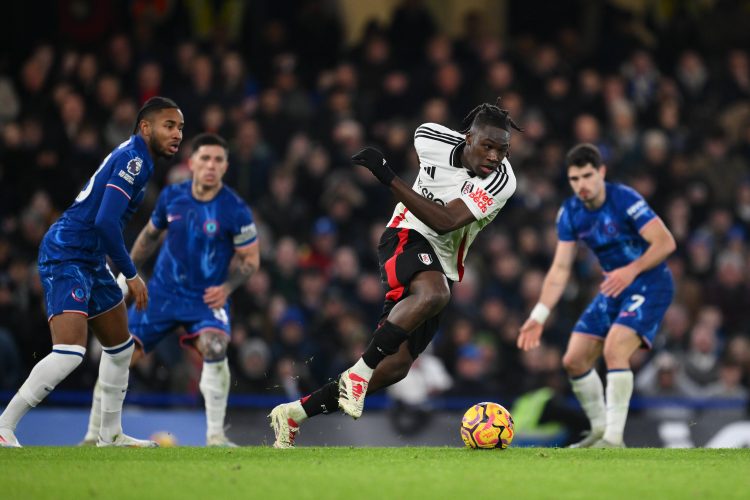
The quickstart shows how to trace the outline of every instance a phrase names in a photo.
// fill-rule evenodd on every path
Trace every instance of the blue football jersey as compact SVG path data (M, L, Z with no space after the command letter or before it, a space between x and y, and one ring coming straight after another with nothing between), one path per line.
M76 198L74 202L51 227L48 232L48 238L52 238L53 247L59 255L51 256L56 260L75 260L96 261L104 258L105 252L101 241L94 227L95 221L106 189L115 189L129 200L127 207L120 219L120 232L136 210L144 197L145 187L153 171L153 163L144 140L139 135L133 135L110 153L103 161Z
M560 241L583 241L596 255L602 268L607 272L629 264L644 254L650 244L638 233L644 226L657 217L655 213L641 195L631 188L621 184L606 183L606 199L602 206L595 210L588 210L580 199L575 196L568 198L561 207L557 219L557 232ZM664 262L648 272L656 272L665 268Z
M160 195L150 220L158 229L167 229L167 236L158 256L153 275L149 283L149 289L156 294L178 295L190 299L201 301L205 288L219 285L226 280L229 263L236 248L256 242L257 232L250 209L234 191L224 186L212 200L203 202L192 197L191 180L166 187Z

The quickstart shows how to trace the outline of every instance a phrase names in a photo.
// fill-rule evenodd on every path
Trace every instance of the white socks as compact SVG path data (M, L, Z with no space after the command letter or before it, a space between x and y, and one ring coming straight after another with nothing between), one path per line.
M613 444L622 444L623 440L624 429L628 413L629 405L633 390L633 374L631 370L610 370L607 375L606 399L607 403L606 408L606 428L603 439Z
M361 357L350 370L368 380L371 378L374 371L374 369L368 366L364 360Z
M51 353L35 365L27 379L0 416L0 428L15 430L17 424L30 408L35 407L64 379L83 361L86 348L78 345L55 344Z
M591 369L589 372L582 376L570 379L573 391L582 407L590 422L592 434L603 434L607 423L607 411L604 398L604 391L601 379L595 369Z
M92 404L87 432L84 439L86 441L96 441L99 435L99 431L101 427L101 409L102 391L98 380L98 378L94 388L92 400Z
M300 400L297 400L292 402L288 403L289 417L293 420L298 424L307 419L308 416L303 407Z
M134 341L131 336L125 343L110 347L104 347L100 363L98 383L101 390L101 426L99 432L100 439L111 443L122 431L121 420L122 408L128 385L129 367L134 349Z
M201 392L204 398L206 411L207 425L207 436L224 435L224 424L230 381L230 374L227 360L225 357L223 360L215 362L208 362L204 361L199 386Z

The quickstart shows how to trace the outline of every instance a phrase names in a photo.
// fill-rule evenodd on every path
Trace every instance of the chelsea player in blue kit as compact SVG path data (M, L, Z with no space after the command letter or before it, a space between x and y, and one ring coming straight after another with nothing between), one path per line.
M633 376L630 366L630 357L639 348L650 348L664 314L671 302L674 292L674 283L664 260L677 248L673 236L643 198L634 190L624 185L605 182L606 169L597 148L590 144L579 144L566 155L568 181L576 195L564 201L557 218L558 242L553 262L544 280L540 298L521 330L516 344L523 350L533 349L539 345L544 323L565 289L576 254L576 241L581 240L595 253L604 272L604 279L596 296L576 323L563 358L563 365L571 380L572 388L591 424L590 435L570 447L622 447L624 429L633 388ZM602 382L594 366L602 354L607 368L606 400Z
M41 243L39 253L39 274L44 289L47 313L53 343L52 352L34 366L29 376L0 416L0 446L21 447L15 436L16 425L29 409L36 406L81 363L85 356L89 326L104 347L98 372L101 389L101 420L97 437L97 446L152 447L157 443L133 438L124 434L121 427L121 410L128 384L129 364L135 343L128 330L127 314L122 293L106 262L107 255L125 277L128 291L134 297L136 309L144 310L148 301L148 292L126 250L121 231L143 199L146 185L153 171L155 160L160 157L169 158L176 154L182 139L183 114L171 99L155 97L148 100L139 111L133 135L108 155L76 198L74 202L50 228Z
M131 259L140 267L158 248L162 234L166 230L166 238L158 255L153 275L148 285L150 301L145 311L131 305L129 312L129 325L137 344L132 359L133 365L179 326L185 328L180 342L193 344L204 360L199 387L205 401L207 421L206 445L211 446L235 446L224 434L224 423L230 380L230 375L226 355L230 332L228 296L258 269L260 261L256 227L250 209L238 195L222 182L228 166L228 147L223 138L213 134L200 134L193 139L189 166L193 175L191 180L166 187L160 195L150 220L140 233L131 251ZM92 443L98 433L101 380L96 386L89 427L84 444Z

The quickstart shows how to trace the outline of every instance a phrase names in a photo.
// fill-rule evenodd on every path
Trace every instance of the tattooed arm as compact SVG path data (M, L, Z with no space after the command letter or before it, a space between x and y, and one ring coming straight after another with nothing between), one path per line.
M161 241L161 236L164 231L158 228L149 220L138 236L131 250L130 256L137 269L141 267L155 251L158 247Z
M254 243L241 247L235 249L235 253L230 263L228 275L226 281L221 285L207 288L204 294L204 301L210 308L220 308L224 306L228 297L234 290L246 282L259 267L260 260L259 249L259 245L256 240Z

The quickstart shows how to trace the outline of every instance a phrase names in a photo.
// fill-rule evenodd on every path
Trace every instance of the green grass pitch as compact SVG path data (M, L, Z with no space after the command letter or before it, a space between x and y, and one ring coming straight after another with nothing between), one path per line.
M544 498L665 499L748 498L750 490L750 450L662 449L571 450L567 449L511 448L507 450L473 450L457 448L305 448L278 450L266 447L251 447L235 449L177 448L147 449L108 449L53 447L31 447L22 449L0 449L0 499L132 499L245 498L270 499L281 498L358 499L373 498Z

